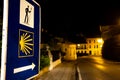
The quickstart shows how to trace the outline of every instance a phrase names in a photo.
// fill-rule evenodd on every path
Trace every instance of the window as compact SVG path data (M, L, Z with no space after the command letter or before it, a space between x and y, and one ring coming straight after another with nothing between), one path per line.
M83 49L83 45L81 45L81 49Z
M86 46L85 44L85 48L86 50Z
M91 43L91 40L89 40L89 43Z
M96 45L97 47L98 49L98 45Z
M67 51L66 47L65 50L66 51Z
M91 45L89 45L89 48L91 48Z

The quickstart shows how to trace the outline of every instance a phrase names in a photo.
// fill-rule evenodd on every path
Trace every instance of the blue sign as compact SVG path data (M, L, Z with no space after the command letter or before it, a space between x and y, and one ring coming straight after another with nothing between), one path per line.
M41 14L41 9L38 3L33 0L4 0L4 10L3 31L3 39L2 60L1 75L2 79L7 80L24 80L28 79L33 76L37 75L39 70L38 69L39 63L38 59L39 61L40 45L40 26L41 28L40 24L41 20L40 22ZM4 25L5 21L7 21L7 24L5 24ZM5 42L6 44L6 45L4 44ZM5 12L6 10L6 14ZM9 4L6 4L7 3ZM8 17L5 17L6 16ZM5 46L7 47L4 47Z

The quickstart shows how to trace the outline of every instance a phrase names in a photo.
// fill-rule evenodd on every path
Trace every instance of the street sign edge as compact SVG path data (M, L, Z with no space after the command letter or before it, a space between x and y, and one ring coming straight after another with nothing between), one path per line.
M7 54L7 45L8 31L8 4L9 0L4 0L4 4L3 2L4 6L3 13L3 27L2 31L3 29L2 34L2 50L1 63L1 80L5 80L6 78L6 68Z

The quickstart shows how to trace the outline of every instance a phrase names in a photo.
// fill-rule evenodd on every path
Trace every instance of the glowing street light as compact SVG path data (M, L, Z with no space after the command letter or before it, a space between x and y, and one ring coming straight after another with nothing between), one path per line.
M103 40L101 39L96 40L99 42L97 43L103 43Z
M80 47L80 44L77 44L78 47Z

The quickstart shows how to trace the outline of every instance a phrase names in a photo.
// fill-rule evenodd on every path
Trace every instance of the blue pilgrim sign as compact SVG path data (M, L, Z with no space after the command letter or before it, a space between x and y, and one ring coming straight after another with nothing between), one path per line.
M2 58L1 75L1 80L25 80L30 78L38 74L39 58L40 48L39 50L40 38L40 27L41 10L40 6L36 1L32 0L4 0L4 8L3 25L3 34L2 38L3 42L2 47Z

